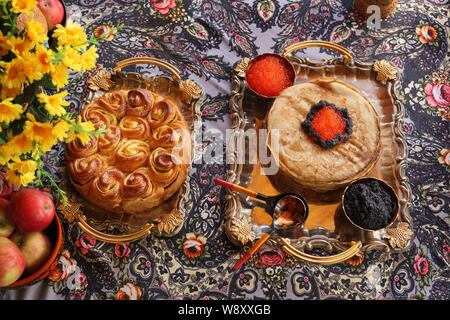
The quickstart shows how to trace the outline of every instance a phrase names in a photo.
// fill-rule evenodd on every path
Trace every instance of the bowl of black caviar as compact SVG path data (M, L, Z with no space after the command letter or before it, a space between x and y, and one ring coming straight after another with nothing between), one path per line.
M370 177L368 178L362 178L354 181L345 188L342 198L342 206L344 214L351 223L358 228L368 231L377 231L388 227L393 224L397 217L399 209L399 201L396 193L392 187L380 179Z

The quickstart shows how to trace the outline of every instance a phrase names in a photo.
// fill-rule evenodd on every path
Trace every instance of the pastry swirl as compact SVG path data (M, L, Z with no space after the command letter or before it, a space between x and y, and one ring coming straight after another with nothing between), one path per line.
M132 116L127 115L120 120L119 127L123 137L130 139L134 139L145 140L149 137L150 133L150 128L149 124L146 119L142 117Z
M151 127L154 128L158 127L162 125L166 125L178 118L178 109L171 102L166 99L159 101L155 103L151 111L148 115L148 120Z
M116 118L120 119L125 115L127 107L127 102L122 90L116 90L118 91L113 91L105 94L101 97L96 100L95 103L100 106L114 114Z
M116 148L119 143L121 139L121 131L118 126L112 125L107 128L107 130L99 137L98 142L98 148L99 150L102 154L110 156Z
M149 173L147 168L141 167L136 170L132 172L127 176L125 178L123 182L122 189L122 198L126 200L141 198L147 197L151 195L153 190L153 184L150 178Z
M175 128L166 125L162 125L154 130L151 135L150 144L154 147L161 147L172 148L178 145L182 140L180 133Z
M186 178L191 161L192 143L189 128L177 105L170 100L144 89L122 90L108 92L91 104L86 105L81 112L83 121L92 121L97 128L104 127L105 131L98 137L91 136L90 142L83 146L77 138L66 145L66 161L69 180L81 196L93 205L109 212L135 214L146 212L152 208L160 205L175 194L179 190Z
M90 136L90 139L88 143L84 144L82 142L78 137L73 140L66 145L65 155L66 161L70 159L82 158L90 156L96 153L98 149L98 139L94 136Z
M128 103L126 113L130 115L142 117L146 117L153 105L153 98L152 94L148 91L143 89L133 89L128 91L127 99Z
M123 184L124 175L121 171L114 167L110 167L105 171L98 176L94 178L90 185L89 192L90 196L93 200L98 201L98 205L111 207L113 208L117 206L120 202L121 185Z
M73 161L69 162L68 166L69 174L72 178L72 180L76 182L81 185L86 184L91 181L94 177L98 176L107 166L106 162L101 156L97 155L93 155L85 158L78 158Z
M93 123L96 130L100 128L106 128L112 125L117 125L117 118L112 113L100 106L95 104L90 104L83 108L81 113L81 117L83 121L90 121Z
M130 172L142 166L146 163L150 150L149 145L145 142L138 140L131 139L133 140L126 140L121 142L117 149L115 153L115 166L119 169L126 172Z
M176 157L170 153L170 151L163 148L157 148L153 150L148 159L148 166L149 170L152 180L164 186L168 185L174 181L178 175L180 170L180 163Z

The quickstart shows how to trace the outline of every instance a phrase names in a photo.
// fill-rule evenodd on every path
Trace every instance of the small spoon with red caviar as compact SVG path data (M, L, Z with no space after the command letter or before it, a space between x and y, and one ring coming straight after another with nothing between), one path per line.
M268 212L272 215L273 219L272 225L273 229L272 231L289 228L301 225L307 218L309 210L306 200L300 194L294 193L285 193L274 196L267 196L238 185L226 181L215 177L214 182L217 184L232 190L262 201L266 203ZM262 245L266 241L270 238L271 233L265 233L233 267L232 270L235 271L239 269Z

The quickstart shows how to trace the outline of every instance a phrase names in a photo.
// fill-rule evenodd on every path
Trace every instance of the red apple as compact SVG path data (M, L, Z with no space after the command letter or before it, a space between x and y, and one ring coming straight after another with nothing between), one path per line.
M64 16L64 7L60 0L38 0L38 7L44 15L48 25L48 30L53 30L56 26L58 24L62 23Z
M9 220L16 230L23 233L31 233L43 231L44 229L48 227L54 218L55 214L55 209L53 201L44 193L36 189L30 188L25 188L13 193L10 198L7 214Z
M7 208L9 203L7 199L0 198L0 236L4 237L8 237L13 233L14 229L14 228L10 222L7 217Z
M20 232L15 232L10 239L15 243L22 253L24 257L25 261L25 268L24 272L27 276L37 271L48 259L52 251L52 244L49 238L45 233L41 232L37 232L28 234L24 234Z
M25 260L23 255L19 248L9 239L5 237L0 237L0 287L5 287L10 285L19 279L23 273L25 268Z

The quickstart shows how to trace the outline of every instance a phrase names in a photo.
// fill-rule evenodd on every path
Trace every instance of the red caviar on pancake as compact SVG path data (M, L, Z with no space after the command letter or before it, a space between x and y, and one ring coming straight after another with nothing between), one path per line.
M302 123L302 128L315 143L325 149L330 149L348 140L352 132L352 128L353 124L347 109L345 108L338 108L333 104L323 100L320 101L320 102L312 106L306 118Z

